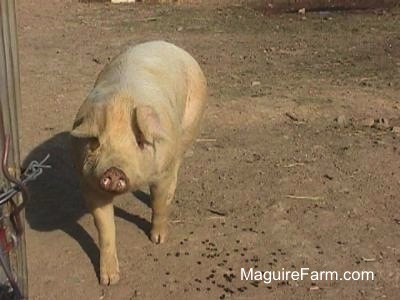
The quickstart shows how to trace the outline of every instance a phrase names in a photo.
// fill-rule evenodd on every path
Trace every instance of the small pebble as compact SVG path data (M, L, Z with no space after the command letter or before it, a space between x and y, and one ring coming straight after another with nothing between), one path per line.
M335 120L337 124L341 127L345 127L347 124L348 123L346 117L343 115L341 115L337 117L336 116Z
M400 134L400 126L394 126L391 131L392 132L396 134Z
M365 127L372 127L374 125L375 121L373 118L367 118L361 121L361 125Z

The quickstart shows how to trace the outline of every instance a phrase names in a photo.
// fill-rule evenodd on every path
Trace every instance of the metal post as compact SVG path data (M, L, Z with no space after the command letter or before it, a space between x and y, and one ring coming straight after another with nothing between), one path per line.
M9 157L8 155L8 171L14 178L20 178L19 130L18 123L20 115L20 86L16 19L15 4L15 0L0 0L0 99L1 103L0 126L0 134L3 138L0 138L0 150L4 149L4 133L11 138ZM9 262L19 287L26 300L27 298L27 275L25 238L24 234L17 239L17 244L9 254ZM9 182L6 181L2 172L0 175L0 188L4 189L9 187ZM7 216L10 212L10 207L5 206L0 216ZM23 200L20 193L13 199L18 206ZM3 221L7 218L2 218L2 223L0 226L8 226L7 230L12 235L12 228ZM20 215L24 224L25 218L23 210Z

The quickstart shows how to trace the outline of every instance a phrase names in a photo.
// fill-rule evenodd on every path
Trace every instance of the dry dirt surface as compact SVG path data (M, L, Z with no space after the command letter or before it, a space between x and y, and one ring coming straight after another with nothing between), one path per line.
M53 168L30 186L32 199L27 209L27 241L30 299L163 299L397 299L400 286L400 72L400 11L322 12L266 16L249 5L219 1L188 5L139 3L126 5L111 5L105 2L51 1L19 0L18 14L23 105L22 132L22 150L26 162L50 154ZM185 48L199 61L209 80L210 97L202 133L182 167L171 222L171 234L166 245L153 245L148 237L150 215L147 190L122 197L115 202L118 247L122 280L116 286L104 287L98 284L99 256L96 233L91 217L85 210L68 154L68 135L75 113L92 86L99 71L116 54L128 45L155 39L164 39ZM269 284L257 281L240 281L240 268L251 268L261 271L309 269L315 271L374 271L374 281L310 280L276 280Z

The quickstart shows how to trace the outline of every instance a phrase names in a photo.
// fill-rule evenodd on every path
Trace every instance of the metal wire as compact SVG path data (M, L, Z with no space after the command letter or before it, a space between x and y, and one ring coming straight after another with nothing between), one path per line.
M12 207L12 211L10 215L10 219L18 236L22 235L22 227L19 215L20 211L25 207L25 202L28 198L28 193L26 187L27 182L34 180L43 173L43 168L51 168L51 166L44 163L51 157L48 153L45 158L39 162L35 160L30 162L30 163L22 175L20 181L9 174L7 166L8 164L8 156L10 141L9 136L4 134L4 145L2 161L2 168L4 176L12 183L11 187L2 193L0 195L0 206L10 201ZM21 291L7 263L7 260L4 254L4 250L0 248L0 264L3 269L14 292L17 300L22 300L23 298ZM15 203L12 198L19 192L23 192L23 201L18 207Z
M27 183L34 180L43 173L43 169L50 168L52 167L50 165L46 165L45 162L51 157L48 153L45 158L39 162L35 160L31 162L30 163L24 172L22 176L22 181L21 179L20 184L14 184L8 189L2 193L0 195L0 205L3 205L5 203L19 192L21 191L21 185L27 186L26 185Z

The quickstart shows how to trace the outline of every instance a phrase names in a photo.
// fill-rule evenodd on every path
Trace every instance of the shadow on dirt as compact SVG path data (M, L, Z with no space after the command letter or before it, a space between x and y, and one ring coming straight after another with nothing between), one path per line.
M51 169L45 169L42 175L32 182L28 183L28 188L30 195L30 200L26 208L26 218L28 223L32 229L40 231L50 231L60 229L76 240L87 255L94 267L97 276L99 276L99 251L95 241L77 221L87 212L80 192L79 183L79 179L73 168L69 151L69 139L70 137L68 132L63 132L56 135L38 146L30 152L23 163L24 168L33 160L41 161L48 154L50 154L50 159L45 163L51 165ZM126 220L133 223L147 234L150 232L150 223L146 220L140 217L127 212L121 208L115 207L115 216ZM149 196L141 190L133 194L141 201L149 206Z

